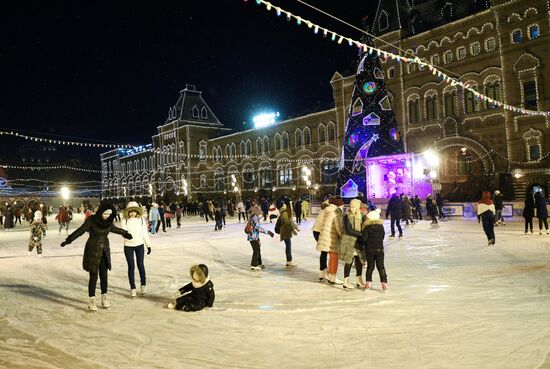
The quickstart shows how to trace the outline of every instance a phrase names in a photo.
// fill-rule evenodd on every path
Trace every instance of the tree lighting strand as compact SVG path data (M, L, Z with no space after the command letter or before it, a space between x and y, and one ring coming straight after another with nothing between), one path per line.
M90 143L90 142L71 141L63 140L32 136L30 135L20 133L13 131L0 130L0 136L4 135L17 137L32 141L39 142L49 143L58 145L75 146L87 147L102 148L129 148L134 147L130 145L116 144Z
M529 115L541 115L550 117L550 112L527 109L510 105L494 99L476 90L468 84L460 81L446 73L441 69L427 62L422 61L418 56L411 57L407 57L400 55L371 46L346 36L342 35L323 27L272 4L264 0L254 0L259 5L265 5L268 11L272 9L276 11L277 16L285 15L288 21L295 19L298 25L305 25L309 28L313 29L316 35L320 30L325 37L329 35L331 39L341 45L344 40L350 46L356 46L361 50L370 54L375 52L380 56L391 58L399 62L403 61L407 63L415 63L422 67L427 67L432 74L440 78L452 86L459 86L470 92L477 98L498 106L515 113Z

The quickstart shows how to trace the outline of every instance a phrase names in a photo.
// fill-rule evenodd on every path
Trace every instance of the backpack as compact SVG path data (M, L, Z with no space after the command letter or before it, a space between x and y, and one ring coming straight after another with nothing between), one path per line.
M281 228L281 218L280 216L277 220L276 225L275 223L274 231L276 234L280 234Z
M253 227L250 221L250 219L246 224L244 229L244 233L247 234L251 234L253 230Z

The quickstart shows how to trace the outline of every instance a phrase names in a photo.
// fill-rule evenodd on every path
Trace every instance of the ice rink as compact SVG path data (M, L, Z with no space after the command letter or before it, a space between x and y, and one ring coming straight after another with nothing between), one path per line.
M27 227L11 232L0 231L0 368L282 368L480 368L503 369L550 368L550 235L524 235L519 221L496 229L496 246L488 247L480 225L474 220L450 220L433 229L426 221L405 230L405 239L386 241L386 261L390 290L383 295L376 270L374 291L347 291L318 282L318 257L311 232L312 220L302 224L299 236L293 239L293 252L298 268L290 271L284 269L284 244L262 235L262 256L267 268L259 273L249 271L251 249L243 231L244 226L231 219L223 232L213 232L214 222L205 223L196 218L153 238L153 253L145 258L149 293L144 297L130 298L121 236L111 235L113 269L109 274L111 308L87 311L87 273L82 270L82 256L86 235L65 248L58 247L65 235L58 235L52 219L42 258L25 255L29 235ZM188 270L193 263L206 263L217 294L214 308L195 314L165 309L175 291L190 280ZM338 275L342 279L343 267L341 263Z

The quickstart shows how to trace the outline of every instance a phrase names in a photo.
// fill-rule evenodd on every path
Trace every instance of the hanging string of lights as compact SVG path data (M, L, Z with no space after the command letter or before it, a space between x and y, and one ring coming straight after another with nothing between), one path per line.
M255 0L256 4L265 6L268 11L274 9L277 16L285 15L288 21L295 20L297 25L305 25L310 29L312 29L315 34L322 33L324 37L330 37L331 40L341 44L345 41L350 46L354 46L365 52L371 54L375 51L379 57L390 58L398 62L413 63L417 64L422 68L426 67L434 75L453 86L459 86L473 94L477 98L518 114L550 116L550 112L527 109L510 105L490 97L478 91L467 83L458 80L442 69L422 60L417 56L408 57L383 50L374 46L370 46L357 40L340 34L318 25L309 20L303 18L272 4L271 2L263 0ZM248 0L243 1L248 2Z
M101 170L90 169L84 168L65 165L41 166L40 165L32 166L13 165L7 164L0 164L0 168L8 169L12 169L31 170L31 171L38 170L58 170L62 169L82 172L97 173L101 173Z
M34 136L26 134L11 130L11 131L0 129L0 136L4 135L16 137L31 141L38 142L49 143L58 145L75 146L85 147L102 148L129 148L133 147L132 145L122 144L91 143L91 142L74 141L41 137Z

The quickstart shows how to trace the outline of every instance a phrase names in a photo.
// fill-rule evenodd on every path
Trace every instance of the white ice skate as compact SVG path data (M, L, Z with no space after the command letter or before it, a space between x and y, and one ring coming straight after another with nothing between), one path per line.
M348 290L353 290L354 288L350 281L350 279L349 277L345 277L343 283L343 289Z
M356 287L359 288L365 288L366 286L362 279L362 276L356 276Z
M286 267L287 269L291 269L297 267L297 264L293 263L295 262L289 261L291 262L286 262Z
M136 294L136 289L134 288L135 289L131 289L131 297L134 298L136 297L137 293Z
M319 272L319 282L323 282L328 281L328 276L327 271L328 270L324 269Z
M101 306L104 308L109 308L110 306L110 304L107 297L107 294L102 294L101 297Z
M141 285L140 289L141 295L145 295L146 293L146 285Z
M95 298L96 297L90 297L89 303L88 305L88 309L91 311L96 311L98 310L96 305Z
M343 281L337 278L336 274L329 274L329 282L333 285L342 285L343 283Z

